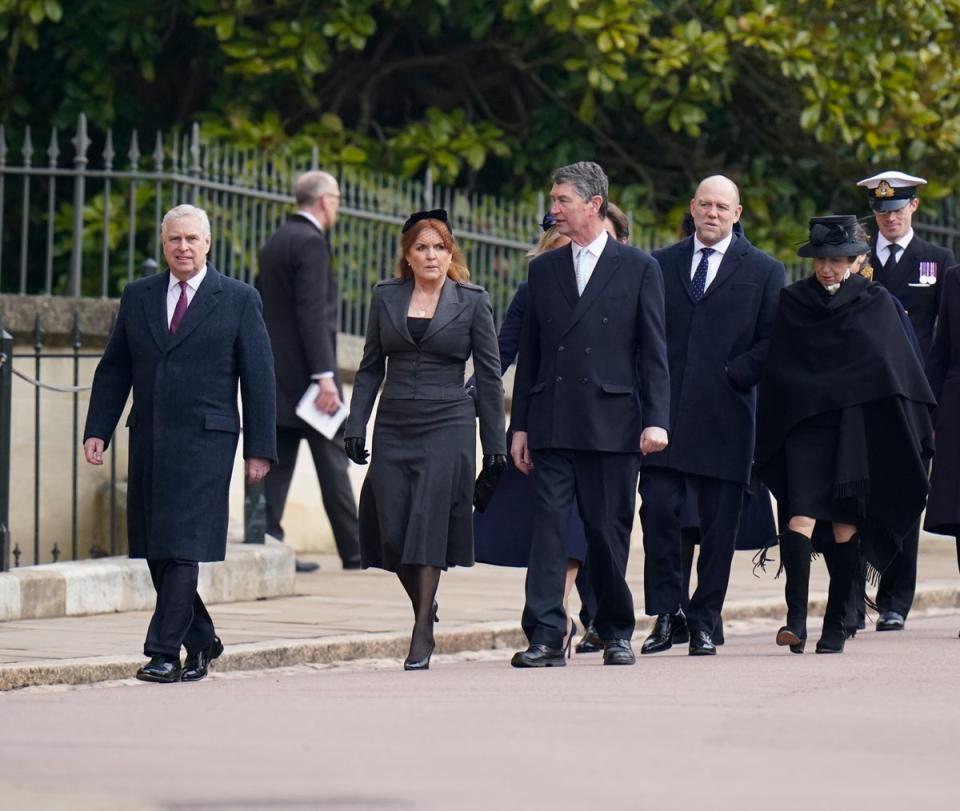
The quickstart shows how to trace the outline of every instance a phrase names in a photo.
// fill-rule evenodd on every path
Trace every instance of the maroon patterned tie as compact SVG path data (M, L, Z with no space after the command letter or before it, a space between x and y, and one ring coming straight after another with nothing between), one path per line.
M169 332L171 335L176 333L186 313L188 307L187 284L185 281L178 282L181 289L180 296L177 302L169 327Z

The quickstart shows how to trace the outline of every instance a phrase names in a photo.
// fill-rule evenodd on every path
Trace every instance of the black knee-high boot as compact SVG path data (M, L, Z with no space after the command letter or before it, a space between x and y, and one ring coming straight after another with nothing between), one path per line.
M859 537L856 533L849 542L843 543L835 543L832 552L833 564L828 591L828 597L821 637L816 646L816 653L842 653L846 637L846 629L844 619L846 604L851 592L853 582L860 565L860 546Z
M789 646L793 653L803 653L807 635L806 625L812 546L810 539L798 532L789 529L782 533L780 540L780 554L786 581L785 586L785 595L787 606L786 624L777 633L776 641L778 645Z

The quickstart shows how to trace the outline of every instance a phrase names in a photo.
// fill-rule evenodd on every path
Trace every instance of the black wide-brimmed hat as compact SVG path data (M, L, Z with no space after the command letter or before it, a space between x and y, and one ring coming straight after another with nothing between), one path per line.
M830 215L811 218L809 225L810 239L798 249L798 256L809 258L821 258L842 256L851 257L859 256L869 251L869 245L856 237L857 216L853 215Z

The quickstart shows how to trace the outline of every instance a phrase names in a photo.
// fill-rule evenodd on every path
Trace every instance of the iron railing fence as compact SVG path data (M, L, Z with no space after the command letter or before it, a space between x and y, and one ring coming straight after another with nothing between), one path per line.
M115 297L145 266L158 268L163 264L158 230L164 211L184 201L206 208L210 217L213 237L210 260L223 273L250 282L256 276L258 248L293 208L292 182L299 173L318 166L318 152L253 152L205 140L196 123L187 134L154 134L150 153L142 152L139 132L92 131L81 114L74 135L66 143L55 128L44 135L42 148L28 126L19 134L0 129L0 291L27 294ZM339 218L331 237L341 294L340 328L348 334L363 334L370 291L375 282L391 274L398 247L398 227L413 209L445 207L475 280L489 290L498 324L526 270L526 254L535 240L545 204L544 194L514 200L434 185L428 172L422 182L349 168L332 169L340 178L342 198ZM650 249L673 241L670 232L641 228L634 236L635 243Z

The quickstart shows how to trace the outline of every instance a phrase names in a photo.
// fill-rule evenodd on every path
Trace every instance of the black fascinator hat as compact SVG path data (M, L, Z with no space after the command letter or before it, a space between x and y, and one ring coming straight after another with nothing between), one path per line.
M831 215L811 218L809 224L809 240L798 249L798 256L809 258L846 257L855 257L869 252L869 245L856 237L857 216L853 215Z
M415 212L409 216L402 226L401 233L404 234L417 223L424 220L436 220L444 223L452 236L453 230L448 220L448 216L446 210L442 209L434 209Z

